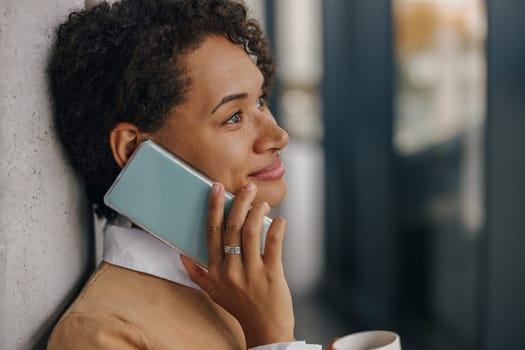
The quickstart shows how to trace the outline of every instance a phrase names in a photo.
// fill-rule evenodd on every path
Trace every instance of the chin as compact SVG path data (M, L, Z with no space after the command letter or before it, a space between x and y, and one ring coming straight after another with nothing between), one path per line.
M287 186L284 180L282 179L276 182L272 181L270 182L266 182L255 183L258 189L256 199L258 201L266 201L272 208L278 206L283 201L286 196L287 192Z

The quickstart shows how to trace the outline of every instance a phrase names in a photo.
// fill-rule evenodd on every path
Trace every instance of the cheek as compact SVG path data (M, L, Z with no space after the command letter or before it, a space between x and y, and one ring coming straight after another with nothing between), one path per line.
M241 140L233 142L217 144L202 155L208 160L206 161L210 174L215 174L216 180L225 182L225 185L229 184L234 187L243 186L233 182L238 182L240 178L244 178L248 174L249 168L249 149Z
M251 147L244 137L235 137L232 133L229 137L207 137L206 140L189 149L188 160L193 165L213 180L222 182L230 192L235 192L245 184L249 171Z
M221 181L229 192L235 192L247 183L246 178L253 166L251 157L253 146L252 128L248 127L243 130L229 131L212 126L192 125L181 128L184 132L172 128L160 137L161 144L165 145L170 150L199 171L206 175L214 181ZM182 122L176 125L181 126Z

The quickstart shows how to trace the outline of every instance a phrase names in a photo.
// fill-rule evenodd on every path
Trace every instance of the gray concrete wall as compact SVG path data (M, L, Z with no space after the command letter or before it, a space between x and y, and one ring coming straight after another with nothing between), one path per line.
M0 5L0 238L0 350L44 348L46 333L80 287L91 265L92 255L91 220L82 192L82 185L72 172L64 158L53 129L46 84L45 71L46 59L56 23L63 20L70 10L81 8L85 2L80 0L1 0Z

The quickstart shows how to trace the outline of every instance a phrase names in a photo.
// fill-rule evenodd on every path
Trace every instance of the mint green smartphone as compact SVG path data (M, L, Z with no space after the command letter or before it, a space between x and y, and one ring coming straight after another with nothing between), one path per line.
M104 197L104 201L107 206L130 219L135 224L178 251L193 258L197 263L206 268L208 260L206 237L206 225L209 195L211 190L212 182L203 175L165 149L150 140L141 143ZM269 217L264 217L261 247L261 255L264 251L264 246L268 229L272 221ZM229 212L234 196L226 192L225 199L225 216Z

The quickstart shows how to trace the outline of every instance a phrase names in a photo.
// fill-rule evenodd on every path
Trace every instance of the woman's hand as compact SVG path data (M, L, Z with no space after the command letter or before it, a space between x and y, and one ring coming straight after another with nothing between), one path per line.
M290 292L284 276L281 258L282 244L287 222L281 218L274 219L267 235L264 256L260 255L263 217L269 213L270 207L266 202L256 203L250 208L257 190L254 184L250 183L238 193L224 227L223 223L224 213L224 187L220 184L214 184L210 197L207 224L208 273L183 255L182 261L191 279L205 290L212 299L237 318L243 329L248 347L279 342L293 341L294 317ZM242 255L224 253L223 245L242 247Z

